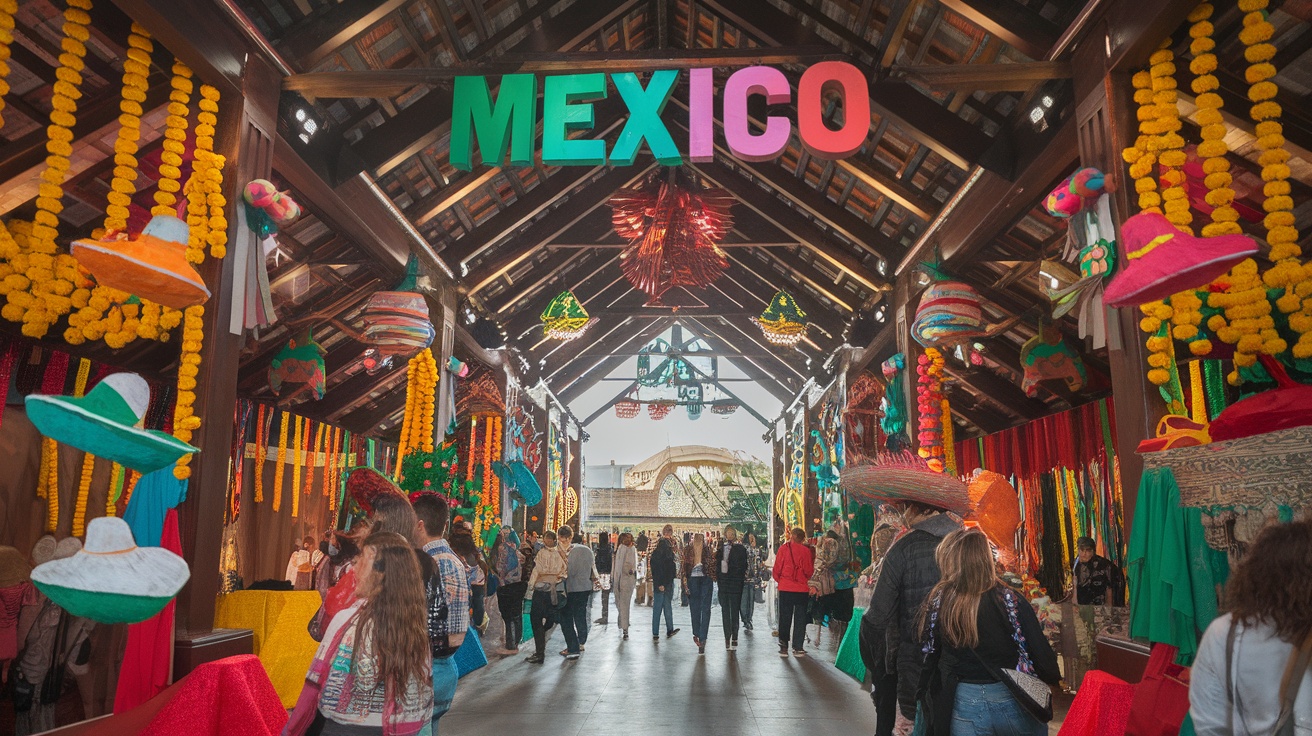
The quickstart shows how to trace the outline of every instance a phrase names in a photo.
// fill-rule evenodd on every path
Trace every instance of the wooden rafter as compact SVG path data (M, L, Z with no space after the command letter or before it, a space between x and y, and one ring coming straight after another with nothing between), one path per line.
M321 12L310 15L287 29L277 44L302 69L312 68L407 4L410 0L344 0L340 3L324 6Z
M978 25L986 31L999 37L1032 59L1044 59L1061 35L1062 29L1023 3L1012 0L939 0L948 8Z

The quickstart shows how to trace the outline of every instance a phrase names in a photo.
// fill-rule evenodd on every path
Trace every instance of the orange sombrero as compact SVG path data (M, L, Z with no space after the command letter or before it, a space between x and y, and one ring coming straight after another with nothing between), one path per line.
M1126 219L1121 228L1121 239L1125 244L1126 262L1105 288L1104 302L1111 307L1135 306L1166 298L1180 292L1205 286L1240 262L1256 253L1258 249L1256 242L1245 235L1226 235L1206 238L1196 237L1182 232L1160 213L1142 213Z
M193 266L187 261L185 252L189 231L188 225L179 218L168 215L155 215L137 237L122 234L101 240L77 240L72 243L71 253L95 278L99 284L121 290L168 307L180 309L203 303L209 298L210 292Z

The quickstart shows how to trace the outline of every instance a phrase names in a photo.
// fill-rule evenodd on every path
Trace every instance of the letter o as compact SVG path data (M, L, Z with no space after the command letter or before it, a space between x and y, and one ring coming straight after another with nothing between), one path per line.
M856 153L864 143L869 133L870 121L870 105L868 83L861 71L850 63L838 61L828 61L815 64L806 70L799 83L797 104L799 132L803 145L814 157L825 160L841 159ZM829 89L838 89L843 100L844 122L840 130L831 130L823 120L824 92Z

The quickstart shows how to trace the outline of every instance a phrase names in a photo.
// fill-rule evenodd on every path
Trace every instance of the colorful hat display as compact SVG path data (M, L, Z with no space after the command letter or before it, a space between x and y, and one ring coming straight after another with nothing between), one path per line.
M150 397L150 388L146 381L135 373L116 373L105 377L82 398L53 395L30 395L25 398L27 413L33 424L44 436L145 474L172 465L183 455L199 452L197 448L163 432L140 428Z
M931 470L925 460L910 452L882 454L872 461L863 461L843 468L841 472L841 486L863 503L895 502L912 501L960 513L970 509L970 498L966 484L956 477Z
M430 320L428 304L423 295L416 291L419 273L419 260L411 253L407 262L406 271L402 279L392 290L377 292L370 298L362 315L364 340L379 349L383 354L412 355L428 347L435 337L436 331Z
M1045 198L1044 205L1047 212L1055 217L1068 218L1078 213L1087 206L1087 200L1100 196L1108 190L1105 175L1100 170L1090 167L1085 167L1076 171L1057 187Z
M189 578L189 567L181 557L163 548L136 546L128 523L117 517L99 517L88 522L85 547L69 558L53 560L37 566L32 572L32 580L40 591L71 614L107 624L141 622L156 614L175 597Z
M1183 291L1205 286L1243 260L1257 253L1258 247L1254 240L1244 235L1228 235L1206 238L1196 237L1180 231L1162 215L1155 213L1141 213L1126 220L1121 227L1121 240L1125 243L1126 262L1105 288L1104 301L1108 306L1117 307L1135 306L1162 299Z
M180 309L204 303L211 295L203 280L186 258L185 252L190 228L182 219L169 215L155 215L137 237L123 234L100 240L74 240L70 252L95 278L100 285L118 289L171 308Z
M1278 384L1277 388L1261 392L1226 407L1210 424L1210 436L1213 441L1223 441L1312 425L1312 385L1299 384L1291 379L1283 367L1270 356L1260 355L1259 359L1262 365Z
M566 290L558 295L549 303L540 316L544 333L548 338L565 341L576 339L586 332L593 322L586 310L570 290Z
M765 337L772 344L785 347L792 347L805 338L808 327L807 315L796 302L795 298L783 291L779 291L774 296L768 306L757 319Z
M301 215L301 207L290 195L279 191L273 183L264 179L254 179L243 188L243 200L249 205L262 211L274 225L280 227L285 226L296 220Z

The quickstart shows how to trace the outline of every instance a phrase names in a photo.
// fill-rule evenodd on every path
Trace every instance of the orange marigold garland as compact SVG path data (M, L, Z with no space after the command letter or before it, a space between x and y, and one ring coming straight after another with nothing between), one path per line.
M297 518L299 509L299 500L301 493L301 486L303 457L302 453L303 447L302 431L303 419L300 415L295 415L294 446L292 462L292 488L291 492L292 508L292 517Z
M396 475L400 478L401 460L407 454L414 451L429 453L433 452L435 397L438 374L436 362L430 349L425 349L409 361L406 394L406 404L397 454Z
M71 530L71 537L84 537L86 516L89 493L95 466L95 456L89 453L84 453L75 502L74 513ZM90 375L91 361L84 358L80 360L74 386L74 397L81 397L85 395L86 388Z
M254 500L257 504L263 501L264 479L264 465L267 458L268 425L266 423L266 417L272 413L267 405L260 403L258 411L255 442L254 463Z
M285 410L280 413L280 423L279 442L277 450L274 485L273 512L279 512L281 503L284 480L284 471L287 453L287 444L289 427L291 420L291 414Z
M10 70L8 62L11 56L10 46L13 41L13 32L15 25L14 15L18 12L18 4L16 0L0 0L0 129L4 124L3 114L4 106L3 97L11 90L7 80Z

